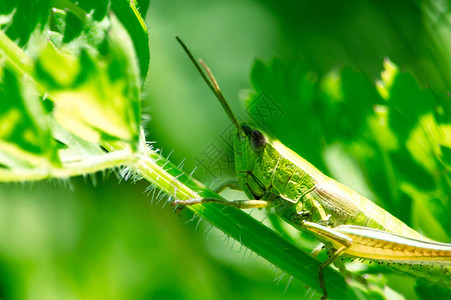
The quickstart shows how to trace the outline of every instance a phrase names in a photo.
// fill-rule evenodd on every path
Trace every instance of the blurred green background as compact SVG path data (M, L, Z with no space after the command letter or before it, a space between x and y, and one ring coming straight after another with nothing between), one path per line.
M198 166L194 174L197 179L214 186L233 175L233 167L216 169L213 173L199 165L213 144L229 159L232 151L223 137L229 125L228 119L175 40L176 35L183 39L196 57L201 57L209 65L234 111L243 119L247 119L244 102L253 91L250 75L255 59L266 61L276 57L289 65L291 61L302 61L304 69L318 79L335 69L345 67L361 72L372 83L379 78L384 58L388 57L403 70L410 70L423 87L430 87L440 98L450 86L450 43L445 41L450 35L448 1L354 1L348 2L326 1L219 1L157 1L152 1L146 20L150 35L151 63L143 101L143 109L148 119L146 126L148 139L167 155L172 151L171 160L177 164L183 161L185 170L189 172ZM95 177L75 178L65 182L53 181L20 185L1 185L0 194L0 299L151 299L172 298L176 299L311 298L313 293L296 280L290 281L288 274L278 283L279 272L262 260L256 259L216 231L196 219L186 210L178 217L164 201L152 204L152 196L145 195L146 183L119 183L114 175L105 177L98 173ZM301 130L294 124L290 127L295 133ZM449 212L444 212L444 218L449 218ZM353 182L358 190L360 182ZM407 294L410 299L417 295Z

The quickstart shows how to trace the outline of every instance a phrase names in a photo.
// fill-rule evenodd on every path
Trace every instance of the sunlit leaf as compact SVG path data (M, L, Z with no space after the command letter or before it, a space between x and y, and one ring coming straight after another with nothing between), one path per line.
M39 22L27 31L32 38L26 41L27 53L6 35L0 34L0 76L3 72L2 67L7 67L12 70L5 73L2 86L5 99L17 100L3 103L3 132L1 137L3 148L1 162L11 173L1 172L2 180L29 180L45 178L49 176L64 177L91 172L123 163L138 148L140 115L139 93L141 87L135 49L127 33L112 13L108 14L110 6L108 1L92 3L88 1L73 3L69 1L55 1L53 10L44 5L39 8L46 12L39 17ZM19 1L14 5L2 6L0 25L9 34L17 31L14 16L23 3ZM121 142L125 149L116 153L108 153L99 144ZM4 106L12 104L16 109ZM17 82L16 78L25 78ZM29 171L23 171L26 166Z
M150 58L149 39L147 29L144 20L150 0L139 1L121 0L112 0L111 5L112 9L125 28L132 39L137 58L139 62L139 65L142 82L143 83L148 71Z
M19 81L10 70L5 68L0 88L0 162L4 167L12 169L29 169L38 168L46 169L53 165L58 165L59 161L56 155L56 149L43 107L42 103L32 86L24 80Z
M133 69L129 67L132 61L124 47L119 46L119 42L124 43L126 36L121 35L122 31L117 30L114 34L110 34L109 53L105 56L94 56L83 50L79 58L57 49L50 42L40 55L37 64L37 77L51 95L51 99L54 103L53 115L58 123L73 133L89 141L95 142L123 140L135 147L138 140L138 132L140 116L138 94L139 90L137 76Z
M9 37L21 46L25 46L32 36L33 32L42 30L47 22L50 11L50 3L53 1L47 0L19 0L15 1L0 1L0 16L11 18L9 23L0 22L0 28L4 29Z

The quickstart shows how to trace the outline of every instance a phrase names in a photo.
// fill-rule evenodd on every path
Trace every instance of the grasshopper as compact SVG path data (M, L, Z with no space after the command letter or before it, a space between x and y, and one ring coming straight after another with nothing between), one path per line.
M230 108L210 70L202 60L196 61L184 43L177 36L177 39L204 80L216 96L235 127L234 148L236 174L240 188L250 200L241 200L229 201L210 198L204 198L185 200L173 200L173 205L191 205L207 203L217 203L241 209L252 208L274 208L275 212L287 222L300 230L313 234L329 251L329 258L319 265L318 271L320 285L323 290L322 299L327 299L327 294L323 274L324 269L340 257L358 258L394 264L399 264L398 269L429 280L447 287L451 286L451 244L436 242L423 236L383 209L350 188L326 176L311 164L273 137L250 123L240 123ZM205 74L200 65L205 69Z

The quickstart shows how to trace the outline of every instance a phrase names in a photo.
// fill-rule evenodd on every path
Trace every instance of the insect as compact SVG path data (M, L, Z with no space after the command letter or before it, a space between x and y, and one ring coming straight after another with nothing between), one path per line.
M323 174L307 161L285 146L278 140L250 123L240 123L231 110L210 70L202 60L196 61L184 43L177 36L177 39L209 87L216 96L235 127L234 148L236 174L240 188L244 191L249 200L228 201L211 198L203 198L187 200L175 200L172 205L191 205L207 203L218 203L240 209L271 207L287 222L299 229L315 236L329 251L330 257L319 266L319 281L323 291L323 299L328 298L323 275L324 269L340 257L360 258L375 261L399 264L399 269L448 287L451 285L451 244L436 242L423 236L386 211L358 193Z

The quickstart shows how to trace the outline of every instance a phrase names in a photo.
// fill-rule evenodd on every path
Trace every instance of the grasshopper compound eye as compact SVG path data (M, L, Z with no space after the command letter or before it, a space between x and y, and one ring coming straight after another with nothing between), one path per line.
M252 149L256 152L258 152L262 150L266 145L266 141L265 137L261 132L257 130L253 130L250 135L250 144Z

